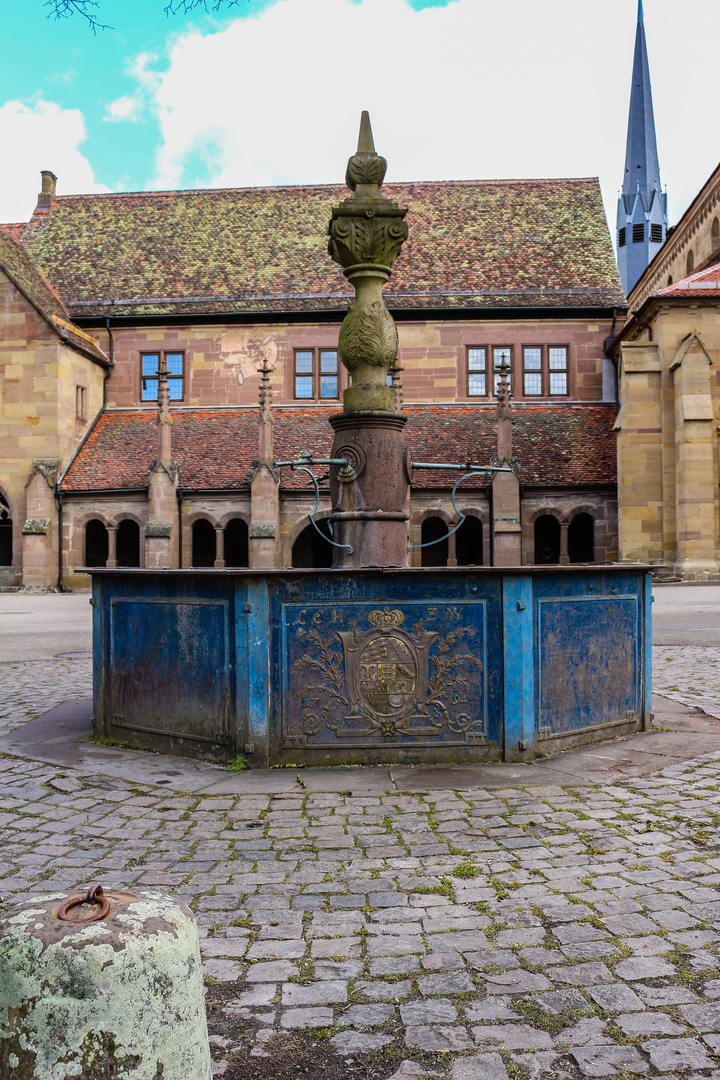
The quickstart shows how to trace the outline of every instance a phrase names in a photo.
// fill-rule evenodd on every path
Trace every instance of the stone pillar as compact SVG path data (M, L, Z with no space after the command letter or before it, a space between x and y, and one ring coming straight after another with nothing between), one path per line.
M332 509L330 520L334 541L345 546L332 548L335 567L406 566L409 476L403 430L407 418L397 411L396 389L387 386L387 373L397 363L398 331L384 303L382 288L409 232L403 219L408 211L380 194L387 164L375 151L368 113L362 113L357 152L348 162L345 181L352 194L333 210L329 228L329 255L339 264L355 291L355 299L343 322L339 337L339 356L351 375L351 385L343 394L344 411L329 420L335 432L332 456L346 459L347 466L329 466Z
M150 569L177 568L179 564L180 525L177 500L177 490L179 478L177 466L171 459L172 417L170 413L165 355L161 353L161 361L158 373L157 460L151 464L148 481L148 517L145 536L145 566Z
M668 524L664 521L663 498L663 468L661 362L657 343L625 344L621 346L619 361L620 375L619 392L621 408L614 426L617 432L619 560L658 563L664 560L663 534Z
M148 490L148 518L145 535L145 566L150 569L175 568L179 565L179 519L176 493L178 481L178 473L173 463L165 464L158 462L153 467L149 477Z
M225 568L224 547L224 530L222 526L215 525L216 539L216 557L213 564L215 568Z
M492 483L494 558L494 566L520 566L522 561L522 538L520 508L520 482L515 472L495 473Z
M251 522L249 530L249 564L251 568L264 569L275 568L281 566L279 534L279 477L276 471L268 461L257 464L252 475L251 484Z
M458 563L457 558L457 532L453 532L448 539L448 554L447 567L457 567ZM455 527L451 525L450 528Z
M369 413L340 413L329 419L335 433L331 457L344 458L349 462L348 467L330 466L330 483L333 511L330 517L335 543L349 545L352 551L333 548L334 566L407 566L407 495L409 480L403 431L407 419L403 414Z
M196 922L190 909L154 890L112 888L106 893L97 887L90 896L86 885L81 892L31 895L0 918L0 967L4 973L0 990L0 1077L17 1080L44 1077L107 1078L131 1080L143 1077L167 1080L211 1080L212 1070L204 1003L202 970Z
M56 586L58 575L58 554L60 539L57 526L57 509L54 495L60 464L60 458L45 459L40 458L33 461L26 489L26 519L22 529L23 586L27 588L46 589Z
M711 389L712 372L709 357L695 334L684 342L670 368L673 378L674 398L676 477L677 571L684 579L701 580L718 577L718 565L716 557L716 529L718 493L717 449Z
M118 564L117 555L117 525L107 525L108 541L108 556L106 562L106 568L117 568Z
M560 525L561 530L560 539L560 548L559 565L569 565L569 550L568 545L569 523L565 522L561 522Z
M498 406L497 449L496 465L513 468L513 472L498 472L493 475L492 487L494 566L519 566L522 562L522 534L519 478L517 474L517 464L513 454L512 412L510 402L509 363L502 361L496 394Z

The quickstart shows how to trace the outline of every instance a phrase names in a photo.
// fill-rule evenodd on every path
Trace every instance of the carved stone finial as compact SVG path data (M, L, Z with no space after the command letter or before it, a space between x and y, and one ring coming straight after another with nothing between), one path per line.
M497 370L499 374L498 384L495 393L498 404L497 455L500 464L513 464L512 454L513 446L512 416L510 387L509 382L510 366L504 355L502 361Z
M495 395L498 402L498 408L500 416L504 419L510 418L511 414L509 376L511 369L504 355L502 361L496 370L500 373Z
M387 169L387 161L376 153L368 111L363 111L361 117L357 151L348 161L345 180L346 184L351 191L355 192L359 189L358 195L377 196Z
M158 460L165 465L171 461L171 433L172 417L169 404L168 372L166 355L161 353L158 369L158 410L157 415L158 437Z
M396 395L393 388L387 386L387 373L396 361L398 344L397 328L384 303L382 290L409 230L403 219L408 211L379 193L388 163L375 152L369 114L362 112L357 152L348 162L346 182L353 194L333 210L328 230L330 238L328 249L330 257L339 264L356 291L356 297L342 325L339 340L340 358L352 375L352 386L344 392L344 411L396 411Z

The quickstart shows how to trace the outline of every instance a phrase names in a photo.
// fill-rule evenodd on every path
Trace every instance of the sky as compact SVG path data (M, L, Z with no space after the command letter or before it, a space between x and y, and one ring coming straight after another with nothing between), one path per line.
M340 182L356 144L360 110L370 109L377 150L389 160L387 180L470 179L518 177L599 176L613 233L618 185L622 182L637 0L513 0L500 5L493 0L241 0L218 11L166 16L164 0L99 0L98 18L111 26L94 34L82 18L48 19L44 0L0 0L4 45L0 82L0 139L6 151L0 177L0 221L27 221L35 206L42 168L58 175L58 193ZM675 223L720 160L720 139L715 138L715 71L720 15L718 0L643 0L662 180L668 189L670 222Z

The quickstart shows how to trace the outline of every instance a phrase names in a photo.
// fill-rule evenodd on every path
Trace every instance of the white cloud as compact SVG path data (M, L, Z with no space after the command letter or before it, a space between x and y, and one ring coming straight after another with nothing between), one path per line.
M142 98L138 95L127 95L119 98L110 103L107 107L104 119L111 122L137 121L140 117L143 110L143 103Z
M75 109L65 109L52 101L38 100L31 105L15 100L0 106L0 144L6 148L5 167L0 174L0 213L3 221L24 221L29 219L36 205L41 185L40 171L48 168L58 176L58 194L107 191L107 187L96 183L91 164L78 148L87 135L82 111Z
M190 31L171 41L166 69L153 72L146 56L137 73L142 93L156 111L162 136L153 186L240 186L272 183L337 181L343 179L345 158L352 152L361 108L370 108L378 150L389 158L388 180L520 176L600 175L609 214L614 219L616 189L621 182L636 12L630 0L605 0L601 6L580 4L575 0L521 0L503 5L464 0L415 12L402 0L282 0L258 16L238 19L219 32ZM717 162L718 150L713 142L715 45L720 19L717 0L697 0L691 9L670 0L651 0L645 5L663 174L677 216ZM690 102L678 94L678 58L691 54L694 60L682 83L691 91Z

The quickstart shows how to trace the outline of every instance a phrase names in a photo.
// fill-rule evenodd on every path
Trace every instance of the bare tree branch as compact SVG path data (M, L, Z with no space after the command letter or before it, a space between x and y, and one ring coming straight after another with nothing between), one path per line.
M95 13L99 6L98 0L45 0L45 7L49 9L48 17L57 20L70 17L77 14L85 18L94 35L98 29L111 29L113 28L98 21Z
M48 9L48 17L56 20L68 18L74 15L78 15L85 19L89 27L94 34L99 30L114 28L99 21L97 17L97 12L100 6L99 0L45 0L44 5ZM243 0L169 0L164 9L166 16L177 15L186 15L197 9L201 9L208 13L219 12L222 8L238 6Z
M237 6L241 0L169 0L164 10L167 15L188 14L194 10L200 8L209 13L218 11L224 7L230 7Z

